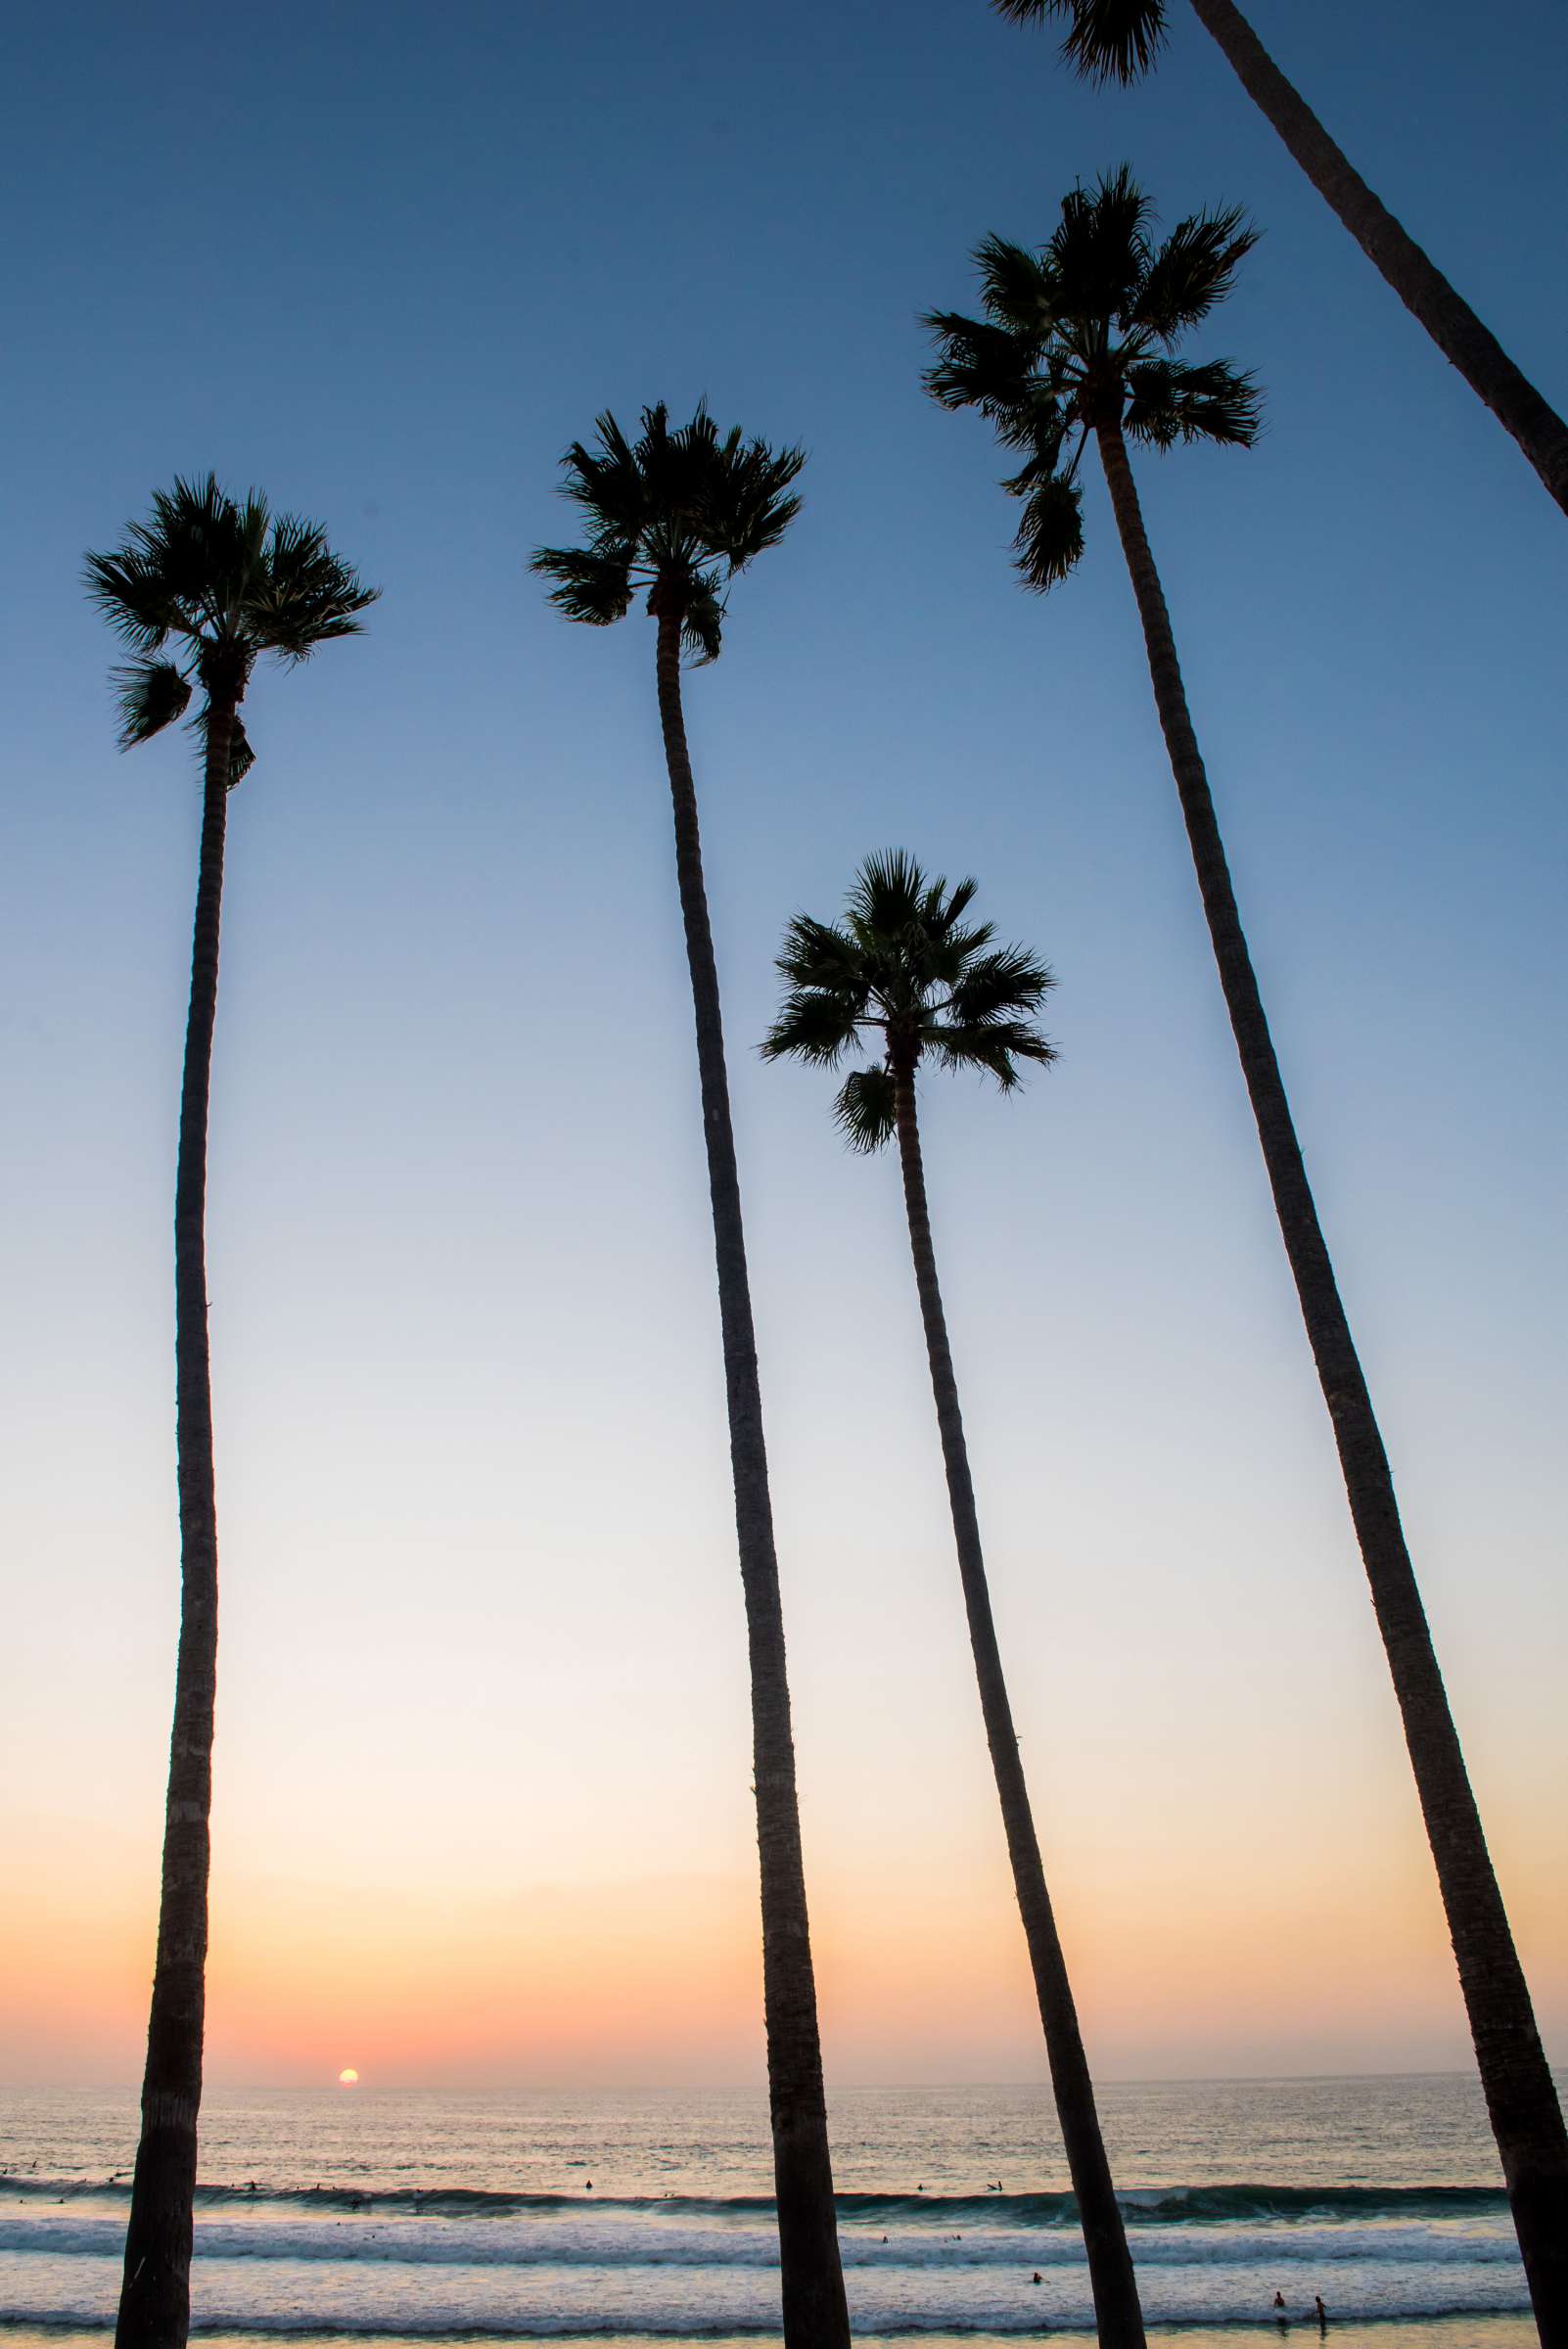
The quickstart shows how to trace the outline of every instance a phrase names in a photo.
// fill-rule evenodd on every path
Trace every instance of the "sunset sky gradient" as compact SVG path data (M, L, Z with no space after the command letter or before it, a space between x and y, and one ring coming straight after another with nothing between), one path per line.
M806 443L806 512L736 592L720 664L690 681L791 1640L804 1821L830 2077L841 2081L1028 2080L1044 2066L970 1671L895 1168L846 1156L830 1128L831 1084L752 1050L774 1005L771 961L786 917L836 911L855 862L895 843L954 875L1053 966L1059 1066L1011 1102L933 1080L928 1174L1002 1642L1091 2057L1107 2077L1458 2067L1469 2059L1458 1990L1320 1401L1277 1241L1101 489L1081 575L1043 603L1020 592L1006 560L1010 520L986 430L921 395L918 311L969 305L974 242L1050 233L1060 194L1127 156L1172 218L1203 202L1246 204L1267 232L1202 347L1257 367L1269 426L1253 452L1140 466L1201 737L1321 1206L1396 1467L1412 1547L1550 2052L1568 2060L1562 622L1568 532L1519 455L1399 310L1180 11L1161 74L1145 90L1096 93L977 0L686 7L23 4L4 152L21 228L12 295L13 458L1 536L10 824L0 868L10 1144L0 1166L5 1523L0 2078L118 2083L139 2075L155 1906L177 1600L169 1214L199 792L183 741L118 759L105 676L115 651L78 585L82 551L111 543L176 469L256 483L316 517L385 594L363 642L257 681L246 709L259 761L233 806L211 1131L209 1229L222 1607L208 2071L227 2083L750 2082L761 2077L760 1966L742 1627L688 998L655 719L650 626L597 635L547 611L529 550L568 530L556 459L602 408L708 397L721 423ZM1255 0L1258 26L1413 232L1559 406L1568 395L1561 96L1568 39L1553 0L1511 0L1506 38L1479 41L1474 9Z

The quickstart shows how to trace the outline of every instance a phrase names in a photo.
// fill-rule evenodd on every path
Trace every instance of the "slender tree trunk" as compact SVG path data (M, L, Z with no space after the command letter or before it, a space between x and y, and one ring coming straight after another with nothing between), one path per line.
M897 1126L914 1267L945 1463L958 1561L985 1725L1044 2035L1055 2100L1084 2241L1101 2349L1144 2349L1145 2329L1122 2212L1117 2202L1068 1972L1049 1898L993 1623L962 1420L940 1290L924 1180L913 1070L894 1057Z
M680 612L665 609L658 615L658 696L672 802L679 891L691 979L715 1251L739 1552L748 1629L763 1944L764 2009L780 2250L784 2333L787 2349L848 2349L850 2331L837 2231L798 1805L785 1642L740 1194L730 1114L717 977L706 898L696 798L685 735L680 685Z
M1193 10L1301 167L1403 302L1516 441L1558 505L1568 512L1568 426L1523 374L1460 296L1371 191L1272 59L1232 0L1190 0Z
M175 1237L177 1481L181 1542L181 1609L157 1951L137 2151L116 2331L116 2349L186 2349L199 2112L202 2091L206 1962L208 1927L209 1826L217 1636L217 1549L205 1250L206 1154L231 746L241 687L225 687L208 694L204 805L176 1172Z
M1568 2349L1568 2139L1473 1795L1401 1524L1391 1472L1323 1238L1235 901L1207 779L1188 713L1170 622L1119 424L1100 422L1097 438L1146 642L1156 703L1179 794L1211 937L1289 1263L1334 1432L1350 1506L1387 1655L1447 1915L1489 2113L1499 2150L1542 2342L1548 2349Z

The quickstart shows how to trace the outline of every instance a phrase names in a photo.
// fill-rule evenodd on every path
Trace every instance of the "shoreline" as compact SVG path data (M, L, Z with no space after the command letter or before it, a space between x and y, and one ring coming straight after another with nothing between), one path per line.
M1330 2321L1325 2334L1310 2318L1280 2323L1266 2317L1222 2325L1152 2326L1147 2329L1151 2349L1242 2349L1243 2344L1329 2342L1331 2349L1535 2349L1537 2330L1529 2314L1506 2314ZM437 2342L443 2349L517 2349L547 2340L553 2349L783 2349L780 2334L680 2334L665 2332L520 2333L497 2332L388 2333L303 2326L208 2332L193 2325L190 2339L208 2349L254 2349L259 2341L351 2342L354 2349L417 2349ZM925 2330L857 2334L862 2342L920 2343L920 2349L990 2349L1030 2337L1093 2349L1093 2330L1041 2326L1038 2334ZM9 2349L106 2349L115 2329L0 2321L0 2341Z

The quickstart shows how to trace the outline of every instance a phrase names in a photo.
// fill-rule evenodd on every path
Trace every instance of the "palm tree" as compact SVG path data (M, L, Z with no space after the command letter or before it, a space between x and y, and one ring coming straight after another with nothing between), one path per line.
M1053 978L1045 965L1018 946L995 947L992 924L965 924L978 884L930 879L906 853L896 852L866 859L855 880L842 927L797 915L777 963L786 987L781 1013L761 1049L769 1060L790 1056L834 1069L856 1045L871 1043L878 1063L848 1075L837 1097L835 1115L852 1147L869 1153L898 1138L914 1266L982 1710L1042 2024L1057 2109L1084 2232L1100 2342L1108 2349L1142 2349L1145 2333L1122 2214L1116 2199L1067 1969L1047 1888L992 1618L967 1450L931 1233L917 1117L917 1077L922 1062L991 1075L1004 1092L1018 1086L1020 1060L1046 1066L1056 1055L1034 1020Z
M1027 584L1042 592L1066 576L1083 551L1079 464L1090 434L1099 451L1141 621L1157 707L1183 812L1209 929L1290 1267L1331 1420L1352 1513L1390 1666L1543 2342L1568 2349L1568 2140L1469 1781L1399 1516L1391 1472L1319 1222L1237 908L1208 782L1188 711L1167 605L1149 545L1126 445L1130 439L1164 452L1179 440L1249 445L1258 430L1259 396L1251 379L1222 360L1183 364L1174 351L1224 296L1255 235L1234 209L1185 218L1159 247L1150 240L1150 203L1124 168L1064 200L1058 231L1038 254L992 238L978 250L986 319L932 314L941 354L926 383L944 406L977 406L1025 463L1006 484L1024 502L1015 558Z
M564 458L564 491L587 520L586 546L536 551L530 568L554 583L549 600L571 620L602 626L623 619L640 590L657 624L656 681L673 815L677 877L692 992L715 1252L739 1554L748 1627L763 1943L763 1991L785 2337L790 2349L844 2349L850 2333L837 2234L801 1837L783 1623L744 1234L723 1045L719 990L707 904L695 789L685 733L680 677L682 652L705 664L719 655L726 583L756 556L778 543L800 507L791 491L805 453L719 434L704 408L673 432L662 404L643 410L640 437L631 443L610 413L596 420L597 449L575 443Z
M142 2105L116 2337L121 2349L183 2349L189 2329L189 2279L203 2053L217 1620L217 1548L205 1253L206 1150L228 795L254 762L238 710L260 655L300 663L326 641L359 632L359 616L377 597L330 549L320 527L292 516L276 517L254 489L236 502L209 476L155 495L151 522L132 525L119 550L86 557L87 592L137 658L117 673L121 749L144 743L183 716L199 690L195 723L204 753L204 798L176 1170L175 1233L177 1482L181 1544L181 1608L157 1950Z
M1457 371L1512 436L1555 501L1568 512L1568 426L1510 358L1453 287L1373 193L1274 61L1233 0L1191 0L1191 6L1290 153L1379 272ZM998 13L1019 23L1063 15L1072 21L1062 52L1084 76L1130 83L1152 68L1167 33L1168 0L992 0Z

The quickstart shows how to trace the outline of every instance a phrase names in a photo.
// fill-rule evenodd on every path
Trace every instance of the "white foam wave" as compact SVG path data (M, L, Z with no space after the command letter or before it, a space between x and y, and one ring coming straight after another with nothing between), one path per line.
M486 2269L539 2266L777 2269L777 2234L767 2222L661 2220L657 2214L593 2216L543 2213L474 2221L419 2217L197 2221L198 2261L299 2262ZM1129 2230L1139 2272L1164 2268L1339 2267L1349 2263L1516 2269L1519 2259L1511 2231L1500 2221L1440 2221L1393 2225L1296 2221L1272 2227L1242 2223ZM1083 2240L1076 2231L970 2228L944 2234L925 2228L849 2228L840 2230L845 2266L853 2270L1075 2269L1084 2267ZM55 2217L29 2213L0 2216L0 2254L114 2259L123 2242L124 2219L98 2214Z
M635 2333L661 2337L778 2331L777 2269L756 2265L700 2266L680 2263L453 2265L202 2256L193 2280L197 2328L208 2331L431 2335L464 2332L545 2338L556 2334ZM1514 2311L1527 2305L1518 2264L1352 2257L1314 2265L1283 2260L1274 2255L1228 2263L1194 2260L1143 2265L1139 2278L1148 2318L1163 2325L1256 2322L1267 2315L1275 2287L1303 2314L1321 2290L1334 2316L1347 2320ZM1089 2326L1092 2312L1082 2263L1032 2266L1016 2247L1010 2265L851 2262L847 2280L855 2330L862 2335L966 2330L1007 2333ZM103 2326L112 2320L120 2279L116 2256L0 2254L0 2321Z

